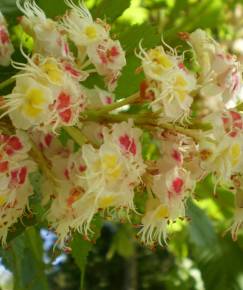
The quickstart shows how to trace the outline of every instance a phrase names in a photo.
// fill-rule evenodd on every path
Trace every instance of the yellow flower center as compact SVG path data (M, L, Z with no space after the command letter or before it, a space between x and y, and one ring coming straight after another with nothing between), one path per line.
M187 92L182 90L177 90L177 94L179 99L179 102L182 103L186 100L187 96Z
M46 73L51 81L58 84L62 82L63 78L63 74L61 70L59 69L58 65L51 60L47 60L41 67L41 68L45 74Z
M241 151L240 144L236 143L232 145L231 148L231 162L232 166L236 166L239 162L241 154Z
M121 167L118 163L118 159L116 155L112 154L105 154L102 160L102 167L106 175L106 178L109 180L114 180L118 179L121 175Z
M156 219L160 219L167 218L169 216L169 212L168 208L162 205L156 210L155 218L156 216Z
M181 75L177 75L175 81L175 86L186 87L188 83L187 82L185 78Z
M87 26L85 29L85 35L86 35L88 39L95 39L97 36L97 31L95 27L93 26Z
M99 208L107 208L113 205L115 200L116 199L114 195L107 195L102 197L101 197L99 201Z
M0 206L3 206L6 202L7 198L6 200L6 196L0 195Z
M106 154L100 159L102 160L97 160L94 164L94 170L98 171L102 171L107 181L115 181L121 177L122 171L121 165L118 163L118 159L116 155L112 154Z
M164 53L163 53L157 49L152 49L151 51L150 49L149 56L153 61L162 66L166 69L172 68L173 64L169 57Z
M31 88L27 93L25 97L25 102L22 107L22 113L26 115L27 117L34 118L39 116L43 110L41 107L46 103L46 99L42 90L37 88Z

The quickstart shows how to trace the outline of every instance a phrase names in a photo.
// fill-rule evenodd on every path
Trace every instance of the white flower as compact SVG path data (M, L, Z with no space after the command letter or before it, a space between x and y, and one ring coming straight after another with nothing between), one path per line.
M194 75L190 73L183 67L177 67L165 75L160 81L157 85L157 90L155 90L155 97L151 104L153 111L156 111L162 108L165 110L160 114L169 120L173 121L182 120L189 116L190 110L193 100L191 93L197 88L196 83L196 79Z
M107 31L105 27L98 23L94 22L90 13L83 3L79 2L79 5L77 5L71 0L65 0L65 2L71 9L70 13L67 14L63 19L63 24L64 28L67 32L70 38L75 44L78 48L82 47L86 47L93 43L101 41L109 37L109 31Z
M202 165L206 170L215 174L217 182L219 182L222 184L226 184L230 182L231 175L241 171L242 164L243 160L242 155L243 150L242 146L242 142L240 138L233 139L226 136L223 140L222 138L219 143L210 142L210 141L200 144L201 157L202 161Z
M233 174L241 172L241 168L243 163L243 154L242 156L243 149L242 145L243 131L243 120L241 114L237 112L233 111L222 111L224 112L213 113L207 116L204 120L212 125L212 129L208 131L200 141L199 144L201 163L202 168L209 172L212 172L216 178L216 181L222 184L227 184L231 183L231 177Z
M168 225L169 211L168 207L155 198L151 198L147 201L146 205L145 214L142 219L142 228L137 235L141 236L141 241L145 243L145 244L152 245L156 242L158 241L158 242L162 247L165 242L166 244Z
M8 112L11 119L13 123L16 128L27 129L31 127L39 124L50 118L50 114L48 108L53 102L54 98L50 89L35 81L34 79L26 77L19 77L16 82L16 86L11 95L7 96L7 104L9 108Z
M212 140L204 141L199 144L201 160L201 164L202 168L208 172L212 172L216 178L216 183L227 184L231 183L231 176L235 173L240 172L243 160L242 155L242 146L241 142L239 138L233 140L226 136L223 140L222 138L218 144Z
M180 60L181 63L182 59L181 58L177 56L176 51L173 51L172 49L168 52L166 52L163 46L159 46L153 49L150 49L147 53L140 45L140 50L141 50L140 54L138 56L142 59L142 63L143 69L147 78L152 80L161 81L167 73L174 69L178 64Z
M10 136L0 135L0 181L0 215L1 219L0 224L0 238L3 244L5 244L9 228L21 217L28 206L28 197L34 193L27 176L36 169L36 165L29 158L27 154L31 147L26 136L22 133L18 131L17 135Z
M240 90L242 78L240 70L240 66L235 57L225 53L219 50L215 55L211 65L211 79L204 84L201 90L201 94L206 97L217 97L217 96L221 97L223 102L226 103L230 100L236 97Z
M220 45L207 35L206 32L199 29L190 34L189 41L196 54L197 60L200 65L200 76L199 81L201 85L201 89L200 92L203 98L208 99L218 99L212 103L217 104L216 106L212 105L209 109L215 110L220 109L219 105L221 101L221 103L226 104L230 100L235 98L239 92L242 78L240 69L240 65L235 56L233 56L223 50ZM208 106L207 102L204 103ZM213 100L209 101L212 102Z
M58 236L58 242L62 246L64 246L65 242L68 238L71 232L70 231L74 228L72 225L74 221L78 216L79 212L73 208L73 204L83 195L83 189L80 187L74 185L70 182L63 182L65 181L59 183L59 185L56 189L57 194L53 200L47 216L47 219L51 226ZM85 211L85 207L79 210Z
M111 104L114 102L115 96L114 94L110 92L99 88L100 87L95 86L95 88L87 91L88 97L88 105L91 109L100 108L103 106Z
M47 18L44 12L37 5L34 1L30 0L25 0L22 4L22 0L17 0L16 3L18 8L24 15L21 19L21 23L25 29L35 40L34 45L34 52L42 54L46 56L53 56L58 58L65 57L69 57L70 55L69 49L67 41L64 36L61 32L57 22Z
M135 188L141 183L141 178L145 171L145 167L141 153L141 145L139 144L140 130L132 128L132 124L122 123L113 126L111 130L103 130L104 142L98 150L89 145L82 146L82 158L86 169L80 175L79 184L84 190L84 195L74 204L74 208L78 210L80 214L74 222L75 227L87 234L91 222L94 215L99 209L105 211L105 210L125 208L135 210L133 201ZM85 211L81 210L85 205Z
M161 151L162 157L156 161L153 162L148 169L148 173L145 179L149 197L144 215L142 219L142 228L139 233L143 242L150 245L157 242L161 245L166 242L168 229L171 222L176 222L178 218L185 218L185 204L187 199L194 190L196 184L192 174L182 166L187 165L188 154L187 150L191 149L190 143L181 140L181 144L177 142L180 140L177 136L170 136L170 135L163 138Z
M33 128L41 129L45 131L56 131L57 128L63 125L69 126L77 124L79 120L79 115L85 108L86 97L77 77L63 67L63 62L60 62L53 58L43 58L38 55L34 55L32 59L27 58L28 64L15 63L15 67L22 69L22 72L16 76L16 85L12 93L6 97L7 100L5 105L2 106L8 109L2 116L8 113L13 123L16 128L26 129Z
M184 203L190 192L193 192L195 183L190 177L190 173L184 169L180 167L176 167L166 172L161 172L160 174L153 176L153 179L151 187L152 192L157 196L161 202L167 205L170 210L170 217L172 220L181 217L185 216L185 210Z
M112 91L115 87L116 82L120 74L122 69L126 64L125 52L123 50L119 41L117 40L115 41L109 38L90 45L87 49L87 53L91 61L95 66L97 71L100 75L105 76L105 78L107 85Z
M218 46L218 44L211 38L209 36L204 30L198 29L197 29L189 35L189 39L188 41L191 45L195 53L197 58L196 59L198 62L200 66L200 71L201 81L203 82L205 78L209 76L211 70L211 66L212 60L216 50L216 46Z
M151 106L153 111L158 111L162 109L161 117L168 121L182 121L189 116L191 106L193 101L192 92L197 89L197 81L195 75L186 69L183 63L183 57L177 55L177 52L164 43L164 45L170 50L166 52L163 46L159 46L146 52L140 47L141 51L138 55L142 60L142 66L145 74L146 80L141 89L143 94L152 96L151 101Z
M85 176L87 184L87 194L96 194L96 203L102 208L119 205L128 206L129 208L133 208L133 200L134 192L133 194L134 183L138 183L137 178L134 181L133 173L128 175L129 166L128 162L119 149L118 146L108 143L104 143L99 150L94 149L91 145L84 145L82 149L84 162L87 168L85 172ZM118 204L124 197L126 203L122 204ZM107 194L111 197L107 200Z

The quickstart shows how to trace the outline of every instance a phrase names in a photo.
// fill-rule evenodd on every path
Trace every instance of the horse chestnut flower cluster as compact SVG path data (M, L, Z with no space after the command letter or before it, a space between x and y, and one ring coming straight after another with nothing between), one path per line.
M232 235L235 240L243 220L242 201L243 195L243 117L240 104L240 92L242 84L242 72L236 57L228 53L204 31L199 29L191 33L183 33L183 40L188 47L199 70L192 70L185 60L184 53L171 47L163 41L158 47L146 49L139 43L136 55L142 62L137 71L143 73L144 78L134 95L118 101L115 92L126 61L125 53L119 40L112 38L110 26L100 19L94 19L84 4L76 4L71 0L65 0L67 11L64 16L55 21L46 17L45 13L31 0L17 0L17 5L23 15L20 19L20 24L28 35L33 38L34 47L30 56L20 47L25 60L24 64L11 59L13 47L4 17L0 13L0 66L12 65L19 72L13 77L14 89L1 99L0 145L0 216L0 239L5 245L9 230L30 209L29 198L35 194L29 178L31 173L41 170L42 174L42 206L47 208L45 216L49 225L57 234L59 244L65 247L76 230L88 238L92 236L92 222L97 214L108 220L132 222L139 220L137 235L142 242L149 245L166 243L171 224L186 218L186 203L189 198L193 199L196 184L211 174L214 184L213 195L218 185L226 187L235 193L236 201L235 218L232 224ZM157 149L153 157L145 152L144 135L149 134ZM104 80L104 87L87 85L87 80L98 75ZM144 211L137 206L137 197L144 203ZM131 106L137 106L136 114L129 111ZM66 138L63 143L63 133Z

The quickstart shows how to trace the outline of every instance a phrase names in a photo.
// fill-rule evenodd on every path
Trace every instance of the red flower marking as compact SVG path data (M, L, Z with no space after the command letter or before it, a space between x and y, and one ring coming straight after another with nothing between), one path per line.
M106 102L107 104L111 104L113 101L112 97L106 97Z
M115 46L113 46L109 51L108 49L108 54L112 57L116 57L120 55L119 49Z
M20 185L24 184L24 183L26 179L27 173L27 167L21 167L23 168L16 169L12 171L11 172L11 183L16 186L16 185Z
M181 178L177 177L177 178L173 180L172 185L172 189L173 187L174 192L178 194L181 193L183 185L184 185L184 182Z
M63 122L68 123L70 121L72 114L72 112L70 108L68 108L70 105L71 99L70 95L67 94L63 92L61 92L58 98L57 109L61 111L59 111L59 116L60 116Z
M8 142L8 145L12 147L13 149L17 151L22 149L23 147L23 146L18 137L14 136L10 137L10 138Z
M180 69L187 73L187 70L184 64L183 63L179 63L178 66Z
M80 77L80 72L78 70L74 69L72 65L68 63L67 62L64 66L65 72L66 70L69 74L70 72L70 75L77 78Z
M8 169L8 165L9 165L8 161L4 161L0 162L0 173L6 172Z
M190 39L190 34L187 32L179 32L178 35L181 40L185 41Z
M141 82L140 87L140 95L142 99L152 101L155 99L154 93L150 90L149 89L149 85L147 81L145 80Z
M66 94L65 92L61 92L59 96L58 97L57 105L57 109L61 109L66 108L70 105L71 100L70 95Z
M229 134L231 137L235 137L238 135L239 131L243 129L243 123L241 115L237 112L233 111L229 111L229 112L226 116L226 113L222 118L222 119L224 126L225 132Z
M63 122L68 123L71 119L72 113L71 109L67 109L61 112L59 112L59 116L60 116Z
M127 151L133 154L134 155L136 155L137 149L135 142L133 138L129 138L129 137L126 133L125 135L120 137L119 139L120 145L122 145L123 148Z
M173 150L172 155L173 159L179 163L183 162L182 161L182 156L180 152L178 150L174 149Z
M101 62L104 64L113 63L115 58L120 55L120 53L118 47L114 46L109 49L106 49L103 45L99 45L97 49L97 53L100 58Z
M79 190L80 189L74 188L71 193L69 197L67 199L67 204L70 208L74 202L77 201L81 194L81 191Z
M86 166L81 164L79 167L79 170L81 173L85 171L86 170Z
M229 123L229 118L227 117L222 117L222 120L224 124L225 125Z
M230 114L232 118L234 121L237 120L241 120L241 116L238 112L232 111L230 111Z
M47 134L44 139L46 146L48 146L49 147L52 141L53 137L51 134Z
M65 168L64 175L66 178L67 179L69 180L70 178L69 171L70 170L66 169Z
M2 44L9 44L10 41L9 36L4 26L1 26L0 29L0 39Z
M240 86L240 80L237 74L237 72L233 72L232 74L232 78L233 86L232 91L234 94L236 90L237 92Z
M14 136L7 138L7 142L5 146L4 147L5 152L9 155L15 154L13 153L16 151L22 150L23 146L18 137Z
M65 41L64 46L64 51L66 55L67 57L69 53L69 47L67 43Z

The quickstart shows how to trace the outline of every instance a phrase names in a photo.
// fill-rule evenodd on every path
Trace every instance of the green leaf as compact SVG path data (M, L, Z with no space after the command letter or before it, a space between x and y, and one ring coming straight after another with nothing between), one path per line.
M36 0L36 2L45 12L48 17L53 18L56 16L58 16L63 15L68 8L65 4L64 1L65 0L53 0L49 1L43 0ZM75 0L74 2L76 2Z
M119 36L122 46L126 52L127 65L123 70L120 78L118 82L118 86L116 92L118 98L123 98L128 96L138 91L141 82L144 78L144 73L136 73L136 69L141 65L141 60L135 56L135 50L139 51L139 42L142 41L142 47L146 49L151 48L157 45L161 42L160 38L155 27L154 27L145 23L141 25L132 26L124 29L124 31L119 33L119 29L121 32L121 27L117 26L116 32Z
M112 259L113 254L117 252L118 254L124 258L128 258L132 256L133 256L135 250L134 246L134 239L133 241L134 232L131 227L131 225L126 224L119 226L117 231L113 238L112 244L110 249L108 253L108 258Z
M134 51L139 48L139 42L142 41L142 47L146 49L151 48L155 46L160 43L161 43L161 40L156 27L152 26L153 25L146 23L144 23L140 25L128 26L123 25L125 24L120 24L116 26L116 28L115 32L118 36L118 38L126 52L126 55L130 55L130 54L134 55Z
M75 233L71 245L72 251L72 255L76 263L82 272L85 268L86 264L89 253L93 246L93 244L89 241L83 239L83 236L77 233Z
M30 174L29 178L35 194L30 197L30 207L32 211L36 218L39 222L42 221L44 215L46 211L42 204L42 193L43 195L42 186L42 178L43 178L42 174L38 171Z
M83 236L78 233L75 233L72 240L71 245L72 251L72 255L76 263L82 272L84 271L89 253L92 248L94 244L90 241L84 240ZM102 225L102 221L100 217L96 216L92 224L92 229L94 233L93 237L92 238L96 240L99 237Z
M216 188L216 192L214 194L215 188L212 176L208 175L205 179L199 182L196 187L195 192L196 196L201 199L208 198L213 198L221 210L227 218L231 218L233 209L234 209L234 194L228 190L219 186Z
M243 263L242 265L243 254L242 249L237 242L233 242L231 238L224 237L220 241L218 248L216 252L211 248L207 248L203 249L199 252L197 250L195 257L202 275L203 281L204 279L205 289L210 290L241 290L243 286L238 284L238 279L239 275L243 272Z
M43 252L42 241L39 234L39 231L33 227L29 227L23 234L19 236L10 243L9 249L2 252L3 256L3 261L6 266L13 272L14 276L14 290L49 290L47 279L45 272L45 265L43 261Z
M202 209L200 209L190 198L187 203L187 214L191 220L189 224L189 233L190 239L196 246L200 248L209 247L214 248L217 243L217 236L214 228L210 220Z
M208 28L213 29L219 27L222 22L224 18L224 0L216 0L212 1L210 0L205 0L193 2L184 0L179 1L175 1L174 8L169 11L168 20L164 28L165 33L164 34L166 41L174 46L178 44L184 44L178 39L177 33L183 31L190 32L200 27L200 28L204 29ZM178 9L175 8L178 7ZM197 16L200 15L200 17Z
M112 23L114 21L120 16L121 16L126 9L129 8L131 0L103 0L96 4L95 6L91 11L91 13L94 19L97 18L106 19L108 23Z
M8 21L12 22L16 22L16 17L20 15L21 15L21 13L18 9L16 5L16 0L1 0L0 3L0 10L4 15Z

